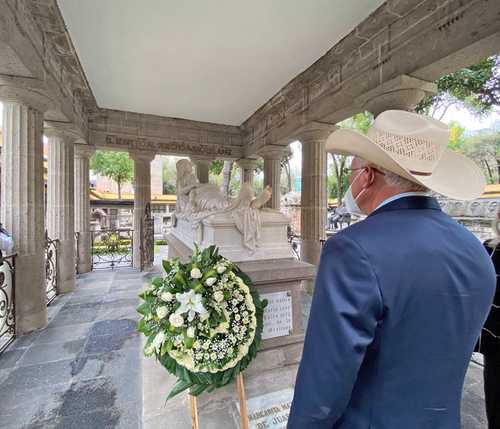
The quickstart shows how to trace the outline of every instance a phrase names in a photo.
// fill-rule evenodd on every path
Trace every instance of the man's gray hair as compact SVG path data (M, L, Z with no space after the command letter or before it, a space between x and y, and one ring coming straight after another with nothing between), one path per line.
M429 190L425 186L418 184L400 176L388 170L381 167L377 167L377 169L384 173L384 179L387 185L394 186L398 187L405 191L426 192Z

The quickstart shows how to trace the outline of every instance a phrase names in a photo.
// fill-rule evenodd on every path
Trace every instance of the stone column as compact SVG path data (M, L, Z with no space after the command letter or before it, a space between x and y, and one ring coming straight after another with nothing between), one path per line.
M57 126L50 126L45 129L45 134L48 138L48 169L47 192L47 230L49 238L58 240L57 259L57 279L56 283L58 293L66 293L75 289L75 222L74 199L74 142L77 136Z
M321 240L325 240L325 227L327 208L327 154L325 150L326 139L333 130L333 126L323 126L319 124L303 131L298 137L302 144L301 221L301 260L318 266L322 247ZM311 293L314 285L313 281L307 281L304 285L305 289Z
M198 179L200 183L209 183L209 168L213 160L207 159L194 157L190 157L191 161L195 166L196 174Z
M436 93L437 89L437 85L433 82L429 82L405 75L401 75L364 94L356 99L356 104L360 105L362 110L366 110L370 112L375 116L386 110L395 109L401 110L414 111L419 102L426 96Z
M46 288L44 254L44 204L43 153L43 113L48 108L49 100L39 94L22 89L5 85L0 82L0 99L3 103L3 134L0 219L3 225L12 235L15 242L16 260L16 283L15 287L16 331L19 335L45 327L47 323Z
M254 179L254 172L257 166L257 160L249 158L238 159L237 163L241 170L241 184L246 183L250 183L253 187Z
M151 162L154 158L155 154L151 152L144 152L135 151L129 153L134 162L134 201L133 224L134 228L133 247L133 267L141 270L141 251L142 221L144 217L146 205L151 202Z
M90 221L89 179L89 159L95 151L95 147L81 144L76 144L74 150L75 160L74 171L75 219L75 230L78 234L77 253L77 270L79 274L90 272L92 265Z
M281 194L280 190L281 172L281 161L288 147L273 145L269 145L260 150L259 154L264 160L264 187L270 185L272 189L272 197L266 206L270 208L280 210L280 200Z

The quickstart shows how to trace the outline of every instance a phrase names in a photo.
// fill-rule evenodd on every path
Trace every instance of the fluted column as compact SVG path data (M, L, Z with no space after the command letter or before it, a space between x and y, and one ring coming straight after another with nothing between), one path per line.
M74 142L77 137L65 129L54 126L50 126L45 129L45 134L48 138L48 169L47 192L47 230L49 238L58 240L57 261L57 293L66 293L74 290L76 281L75 268L75 230L74 207Z
M257 166L257 160L249 158L243 158L236 161L241 170L241 184L248 183L253 186L254 180L254 173Z
M0 82L0 99L3 103L3 140L2 155L0 220L5 228L12 234L15 243L16 259L16 283L15 292L16 326L17 334L23 334L47 326L47 315L44 256L44 191L43 168L43 112L48 108L49 100L37 93L5 85Z
M318 266L321 252L321 240L325 239L325 226L327 207L327 155L325 149L326 139L334 127L318 125L302 132L298 137L302 144L302 155L301 218L301 260ZM313 281L307 281L304 285L306 290L312 293Z
M149 152L130 152L130 155L134 162L134 205L133 220L134 230L133 253L133 266L138 269L141 269L141 250L142 246L140 238L143 236L142 229L142 221L144 217L146 205L151 202L151 176L150 165L156 154Z
M260 150L259 154L264 160L264 186L271 186L272 192L272 196L266 206L270 208L279 210L280 206L281 190L280 192L281 172L281 161L287 149L287 147L273 145L269 145Z
M96 149L91 146L80 144L76 144L74 150L75 162L74 169L75 221L75 230L78 234L77 251L77 270L79 274L85 273L91 271L92 262L91 245L90 218L89 181L89 160Z
M191 157L191 162L195 165L196 175L200 183L209 183L209 168L212 162L212 160L208 159L193 157Z

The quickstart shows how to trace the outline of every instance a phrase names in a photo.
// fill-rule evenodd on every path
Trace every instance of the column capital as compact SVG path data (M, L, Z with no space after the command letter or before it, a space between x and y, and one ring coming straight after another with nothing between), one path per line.
M75 129L71 123L67 122L49 121L44 121L44 134L48 137L57 137L64 141L69 142L74 142L82 138L79 132Z
M48 96L43 87L43 82L37 79L18 78L2 75L0 75L0 101L7 103L19 103L33 108L43 113L47 111L55 102Z
M211 164L213 161L213 159L204 157L192 156L190 156L190 161L195 164L199 163L204 164Z
M129 153L130 158L134 160L135 161L150 162L148 163L152 162L156 155L156 153L151 151L130 150Z
M306 143L310 141L326 141L329 135L338 128L336 125L328 123L314 121L310 123L301 129L295 136L299 141Z
M84 144L75 144L74 147L74 152L75 158L90 158L95 152L97 147Z
M435 83L422 80L406 75L401 75L364 94L356 99L356 104L358 104L362 110L370 111L375 116L386 110L394 109L414 111L419 102L426 96L437 93L437 86Z
M250 158L241 158L236 161L237 165L241 168L245 170L255 170L258 164L258 160Z
M289 150L288 146L271 145L267 145L262 148L258 151L258 155L265 159L274 160L281 160L288 152L289 154Z

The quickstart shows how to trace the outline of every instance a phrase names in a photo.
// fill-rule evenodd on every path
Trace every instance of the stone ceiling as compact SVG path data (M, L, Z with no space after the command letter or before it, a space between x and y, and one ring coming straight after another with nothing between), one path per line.
M105 108L234 125L239 125L294 77L313 63L380 5L383 0L358 0L349 3L342 0L253 0L220 0L216 2L161 0L142 2L135 0L58 0L61 11L98 105Z

